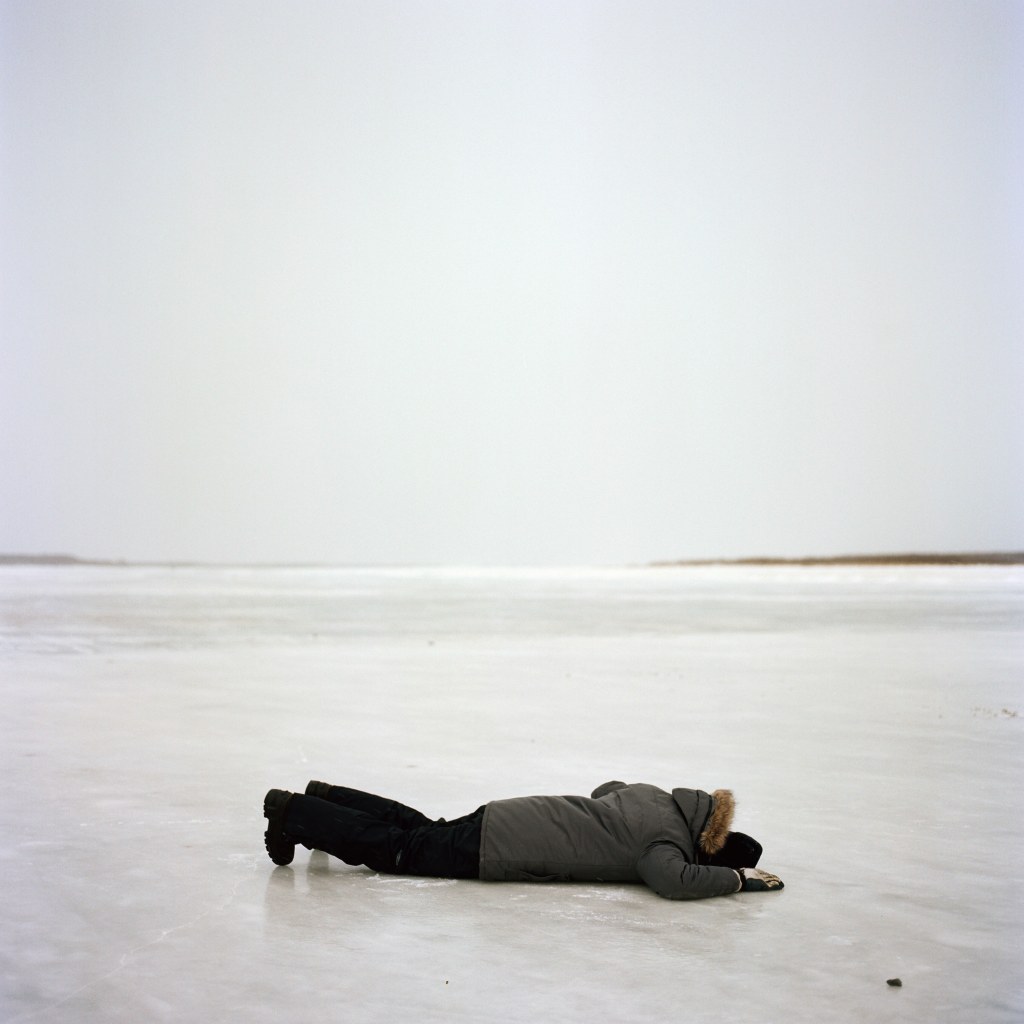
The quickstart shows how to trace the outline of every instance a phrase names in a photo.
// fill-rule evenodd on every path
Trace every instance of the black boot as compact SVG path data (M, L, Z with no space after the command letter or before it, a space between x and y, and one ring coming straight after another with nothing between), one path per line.
M265 846L269 856L276 865L283 866L291 863L294 856L295 842L284 830L284 817L293 794L289 792L271 788L265 796L263 810L264 817L268 819L268 827L265 832Z

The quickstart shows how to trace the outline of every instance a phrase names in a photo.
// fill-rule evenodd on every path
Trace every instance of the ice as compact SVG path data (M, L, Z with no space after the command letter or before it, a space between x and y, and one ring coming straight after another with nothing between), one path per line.
M1024 911L1017 859L1024 847L1024 570L1012 567L518 569L224 569L9 567L0 572L2 714L3 1020L36 1022L465 1020L470 1021L1019 1021L1024 1015ZM262 850L261 798L268 787L301 789L310 777L371 789L449 818L494 798L537 792L585 792L611 778L736 791L738 827L763 841L763 865L786 880L784 892L675 904L636 886L504 884L382 877L300 849L292 867L275 869Z

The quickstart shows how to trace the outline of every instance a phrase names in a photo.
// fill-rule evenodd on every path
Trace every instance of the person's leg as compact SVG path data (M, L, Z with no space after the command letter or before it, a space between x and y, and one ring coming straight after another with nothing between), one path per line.
M475 811L455 821L426 826L408 831L396 865L401 874L431 877L464 878L479 878L481 830L484 808L480 807Z
M292 839L312 849L319 849L353 865L365 865L377 871L393 871L398 842L404 830L388 822L353 808L338 804L316 797L297 794L292 797L282 822L283 831Z
M328 853L350 864L363 865L382 873L459 878L479 877L479 849L482 808L455 824L437 824L432 822L409 829L403 829L356 809L311 796L296 795L291 798L282 821L282 830L292 840Z
M430 824L434 821L415 809L396 801L358 790L316 781L311 781L306 788L306 795L320 798L340 806L344 806L364 813L377 819L406 829Z

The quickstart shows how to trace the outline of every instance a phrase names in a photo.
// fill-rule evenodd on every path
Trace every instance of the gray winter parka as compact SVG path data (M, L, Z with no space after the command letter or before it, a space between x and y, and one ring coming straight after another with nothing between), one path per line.
M674 789L671 794L653 785L609 782L596 789L591 796L534 796L494 801L486 805L482 826L480 857L480 879L499 881L580 881L643 882L659 895L671 899L695 899L737 892L741 884L736 870L698 863L699 853L711 855L723 846L735 811L731 791Z

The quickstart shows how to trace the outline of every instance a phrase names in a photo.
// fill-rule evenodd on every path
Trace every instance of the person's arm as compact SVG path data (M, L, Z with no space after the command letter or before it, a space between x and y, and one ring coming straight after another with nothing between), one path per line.
M744 882L739 872L730 868L708 865L698 865L690 863L674 843L660 842L651 845L644 851L637 864L638 873L645 884L661 897L678 900L704 898L735 893L743 889Z

